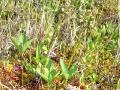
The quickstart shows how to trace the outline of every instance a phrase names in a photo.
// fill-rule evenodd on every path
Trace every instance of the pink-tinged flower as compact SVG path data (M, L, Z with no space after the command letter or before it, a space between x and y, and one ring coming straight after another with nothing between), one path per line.
M48 52L48 57L49 57L53 60L57 62L59 62L60 58L61 57L57 56L57 54L51 51Z
M17 71L21 71L22 69L22 67L20 65L16 64L14 64L14 70Z

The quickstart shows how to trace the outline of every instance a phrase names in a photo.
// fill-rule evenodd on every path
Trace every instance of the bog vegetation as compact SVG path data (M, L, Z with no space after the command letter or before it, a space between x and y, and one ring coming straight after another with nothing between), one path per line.
M118 22L118 0L0 0L0 73L0 90L18 90L16 89L23 90L120 90L120 40Z

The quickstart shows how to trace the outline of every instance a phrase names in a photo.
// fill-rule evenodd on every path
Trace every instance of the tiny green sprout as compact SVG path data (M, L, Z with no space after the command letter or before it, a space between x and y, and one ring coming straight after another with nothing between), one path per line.
M120 90L120 78L117 83L117 90Z
M93 73L92 76L92 80L94 84L97 80L97 76L96 73Z
M36 59L39 60L40 58L40 54L41 50L39 44L36 49Z
M86 90L93 90L92 86L91 85L90 83L88 86L87 84Z
M85 78L84 74L82 74L79 79L80 84L83 84L85 80Z

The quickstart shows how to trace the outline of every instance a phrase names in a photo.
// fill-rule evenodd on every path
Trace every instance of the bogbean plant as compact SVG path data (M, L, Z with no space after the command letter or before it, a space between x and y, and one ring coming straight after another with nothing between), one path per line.
M66 80L67 81L72 78L75 73L76 73L77 69L77 65L75 64L74 63L70 69L69 70L67 66L61 58L60 63L62 71L62 73L64 76Z
M47 56L48 52L47 46L43 44L45 43L42 42L38 44L36 48L36 56L31 58L35 60L31 61L32 62L36 63L34 64L21 60L22 62L23 68L24 66L26 70L29 70L27 71L33 74L35 74L35 76L39 76L40 77L47 82L49 87L51 86L54 79L60 75L64 76L66 80L65 81L66 85L67 83L67 81L72 78L75 73L76 73L77 69L77 65L75 64L73 64L70 68L69 70L67 66L64 62L65 61L61 59L60 62L61 70L57 69L59 70L57 70L52 62L52 59L51 61L50 57ZM24 33L19 33L21 34L17 37L19 38L12 37L12 41L16 48L17 48L18 52L22 54L23 53L31 46L31 40L27 39L29 37L26 37ZM62 73L59 72L62 71ZM44 53L43 51L44 49ZM44 55L45 54L47 55Z
M18 53L22 54L23 53L29 48L30 48L32 40L33 39L28 39L26 35L25 36L25 32L21 32L18 36L17 38L13 37L11 38L12 42L18 51Z
M37 64L36 68L33 68L38 75L43 79L48 82L48 85L51 86L52 85L52 81L58 76L59 72L60 71L57 71L53 64L51 60L48 56L45 56L41 54L42 48L44 48L44 50L47 50L47 49L48 48L43 45L38 45L36 49L36 55L35 60ZM46 52L48 51L44 51Z

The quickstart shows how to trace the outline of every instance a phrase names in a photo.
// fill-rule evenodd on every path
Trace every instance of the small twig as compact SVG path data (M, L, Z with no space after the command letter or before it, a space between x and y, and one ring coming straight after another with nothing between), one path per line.
M12 81L8 83L14 88L14 89L16 88L12 85Z
M13 90L12 89L5 85L0 82L0 86L1 86L9 90Z
M39 84L40 80L38 80L36 86L35 85L35 90L37 90L38 87L39 89Z
M41 79L41 82L42 90L44 90L44 85Z

